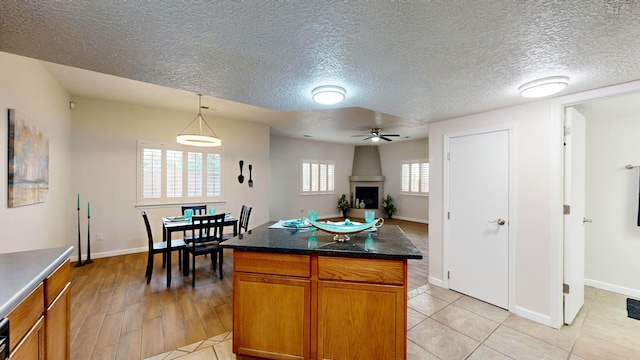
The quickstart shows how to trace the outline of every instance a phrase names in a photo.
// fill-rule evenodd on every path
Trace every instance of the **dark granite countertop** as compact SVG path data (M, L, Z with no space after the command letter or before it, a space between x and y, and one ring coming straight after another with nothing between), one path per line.
M268 229L274 222L269 222L222 243L221 247L242 250L302 254L311 254L350 257L365 258L406 259L422 259L422 254L399 227L395 225L384 225L375 231L371 232L364 231L350 236L350 240L342 243L334 242L333 235L320 230L298 229Z
M63 247L19 252L0 254L0 318L4 317L28 295L51 273L68 258L73 250L73 246Z

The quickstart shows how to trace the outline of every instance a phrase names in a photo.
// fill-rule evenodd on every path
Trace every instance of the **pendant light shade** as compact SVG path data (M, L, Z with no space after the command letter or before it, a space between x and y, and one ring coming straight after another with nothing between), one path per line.
M184 145L204 147L212 147L221 146L222 142L217 136L213 130L208 124L201 114L202 105L201 104L201 99L202 95L198 93L199 99L199 108L197 117L192 121L177 135L176 140L179 143Z

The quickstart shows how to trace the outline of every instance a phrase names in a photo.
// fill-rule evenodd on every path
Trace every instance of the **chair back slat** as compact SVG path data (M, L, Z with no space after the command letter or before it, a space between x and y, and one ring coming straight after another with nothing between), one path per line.
M190 242L194 247L199 243L215 241L220 240L223 228L225 213L212 215L193 215L191 225L189 231L192 239L195 240Z
M207 213L207 206L206 204L204 205L193 205L183 206L181 207L182 211L182 215L185 215L186 210L188 209L192 209L193 211L193 215L206 215Z
M250 215L251 215L252 207L246 205L242 205L241 212L239 220L239 234L241 234L246 231L248 231L248 227Z
M153 247L153 238L151 229L148 218L146 212L147 211L142 211L142 215L144 220L147 233L148 237L148 243L149 249L152 249Z

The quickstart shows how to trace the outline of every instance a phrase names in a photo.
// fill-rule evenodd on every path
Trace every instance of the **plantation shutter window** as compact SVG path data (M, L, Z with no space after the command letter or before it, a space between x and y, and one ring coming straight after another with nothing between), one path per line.
M301 194L312 194L333 193L335 186L334 182L335 176L335 165L331 162L327 161L303 160L301 164Z
M138 141L138 180L137 205L155 205L223 201L222 174L223 150L219 148L213 149L203 149L171 143L160 143L144 141Z
M403 161L401 168L401 193L407 195L428 195L429 191L429 163L424 160L411 160L409 161Z

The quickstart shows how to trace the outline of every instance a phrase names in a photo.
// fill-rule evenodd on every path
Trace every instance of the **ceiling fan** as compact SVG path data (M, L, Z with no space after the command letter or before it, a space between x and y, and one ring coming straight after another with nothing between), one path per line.
M369 134L365 135L352 135L352 137L366 137L362 140L369 140L369 139L373 142L377 142L381 139L385 140L386 141L391 141L393 140L388 137L398 137L401 135L397 134L381 134L381 129L379 128L371 128Z

